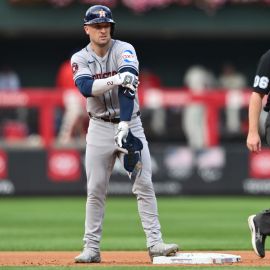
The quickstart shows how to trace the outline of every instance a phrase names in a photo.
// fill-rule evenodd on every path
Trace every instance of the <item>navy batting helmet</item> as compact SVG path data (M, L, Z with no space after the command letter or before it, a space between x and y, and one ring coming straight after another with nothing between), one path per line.
M86 11L86 13L84 19L84 25L88 25L100 23L108 23L115 24L115 23L112 17L112 13L110 9L108 7L101 5L96 5L91 7Z

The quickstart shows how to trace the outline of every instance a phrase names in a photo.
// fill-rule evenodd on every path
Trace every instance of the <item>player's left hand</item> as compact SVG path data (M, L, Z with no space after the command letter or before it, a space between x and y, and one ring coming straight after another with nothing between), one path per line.
M118 128L116 134L114 138L116 143L119 147L122 147L123 143L126 143L126 139L128 135L129 129L129 127L128 122L122 121L121 121L118 126Z

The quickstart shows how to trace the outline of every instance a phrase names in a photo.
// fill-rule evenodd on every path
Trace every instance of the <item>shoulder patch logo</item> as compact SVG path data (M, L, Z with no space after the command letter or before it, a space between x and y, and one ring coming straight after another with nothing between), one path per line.
M77 72L78 70L78 64L76 63L72 63L72 72L74 76Z
M129 63L134 62L135 60L135 56L134 52L133 52L130 50L126 50L122 53L122 57L124 61L124 62Z

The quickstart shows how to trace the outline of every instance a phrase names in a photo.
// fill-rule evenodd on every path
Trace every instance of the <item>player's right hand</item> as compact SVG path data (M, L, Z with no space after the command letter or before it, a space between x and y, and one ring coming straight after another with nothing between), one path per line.
M260 137L258 133L249 133L247 139L247 145L248 149L252 152L256 152L257 153L261 151L261 141Z
M136 92L139 84L138 78L139 77L129 72L124 72L122 73L118 73L119 78L120 82L119 84L126 88L128 88L133 91Z

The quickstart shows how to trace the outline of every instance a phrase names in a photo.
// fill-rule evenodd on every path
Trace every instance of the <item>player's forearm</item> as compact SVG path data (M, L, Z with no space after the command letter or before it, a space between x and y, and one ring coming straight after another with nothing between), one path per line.
M133 111L134 105L135 93L134 91L130 91L130 89L120 86L118 91L118 95L120 110L120 121L124 121L129 122L131 119ZM133 74L134 76L138 76L138 71L133 68L127 67L121 69L120 72L121 73L123 74L128 72L129 73Z
M121 81L118 74L115 75L107 78L102 79L98 79L94 80L92 88L92 93L91 91L92 96L99 96L103 94L111 89L116 86L120 85L121 83Z
M259 119L262 107L262 102L263 94L260 94L256 92L252 92L250 100L249 109L249 133L255 134L259 132Z
M115 75L108 78L94 80L91 92L92 97L93 96L97 96L101 95L116 86L120 86L121 85L127 88L128 93L126 94L133 98L137 89L138 85L138 77L132 73L130 72L122 72L124 73L119 73Z
M75 82L76 85L82 94L82 95L86 97L97 96L101 95L108 91L114 87L120 85L122 81L120 79L118 74L115 75L107 78L94 80L90 77L86 77L78 78Z
M133 111L134 105L134 99L132 99L125 95L121 89L119 89L118 96L119 100L120 112L120 121L125 121L129 122L131 119Z

